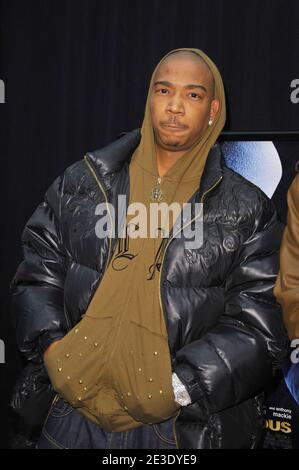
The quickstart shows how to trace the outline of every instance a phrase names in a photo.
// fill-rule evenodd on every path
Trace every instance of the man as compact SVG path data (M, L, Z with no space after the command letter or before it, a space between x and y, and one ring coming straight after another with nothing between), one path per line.
M57 392L38 443L39 448L254 448L257 444L263 422L261 409L263 388L268 384L284 353L285 339L280 311L272 292L277 270L277 256L282 230L271 202L258 188L224 166L219 145L215 143L225 123L225 100L222 79L214 63L201 50L184 48L171 51L158 64L151 79L142 129L128 133L103 149L86 155L84 160L72 165L48 190L45 199L25 227L23 238L25 257L16 274L13 284L14 309L20 349L30 360L43 361L54 388ZM142 221L151 222L150 204L162 203L191 207L190 217L183 217L179 229L175 221L168 234L166 218L160 218L152 236L132 216L131 206L140 202L145 210ZM113 236L114 209L120 207L118 195L126 195L125 225L122 214L118 217L129 234L124 237ZM195 235L200 234L200 219L203 218L203 243L188 244L185 229L195 225ZM100 204L104 204L108 214L104 226L99 222ZM198 202L203 204L203 212L197 212Z
M299 175L297 174L290 187L288 193L288 215L287 224L283 235L280 252L280 270L275 284L274 293L282 308L284 320L291 343L290 359L285 360L283 366L286 384L295 400L299 403L299 379L298 350L294 349L299 346L299 272L298 268L299 262Z
M291 340L295 339L299 339L299 274L298 270L299 250L299 175L296 175L288 191L288 216L287 225L284 232L281 245L280 256L280 270L275 284L274 293L277 299L281 304L285 322L288 333Z

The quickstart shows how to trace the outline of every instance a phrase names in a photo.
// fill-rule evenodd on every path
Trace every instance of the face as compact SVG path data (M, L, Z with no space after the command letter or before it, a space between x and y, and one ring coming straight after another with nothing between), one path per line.
M177 151L188 150L199 137L203 135L208 126L210 118L214 119L219 108L219 102L213 99L212 76L210 71L207 66L189 54L179 53L170 56L162 62L157 70L152 91L150 98L150 109L156 144L166 150L171 151Z

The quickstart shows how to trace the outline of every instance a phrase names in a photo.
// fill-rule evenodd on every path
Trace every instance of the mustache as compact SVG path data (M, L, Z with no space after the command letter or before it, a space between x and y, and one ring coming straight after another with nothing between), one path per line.
M177 118L175 117L171 117L168 121L162 122L161 121L161 125L168 126L173 126L181 128L186 128L187 126L179 122Z

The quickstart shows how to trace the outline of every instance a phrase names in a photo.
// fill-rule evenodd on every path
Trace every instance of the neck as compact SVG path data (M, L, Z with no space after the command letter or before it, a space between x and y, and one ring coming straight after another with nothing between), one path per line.
M157 167L159 176L164 176L171 167L186 153L186 150L175 152L166 150L156 145L156 151Z

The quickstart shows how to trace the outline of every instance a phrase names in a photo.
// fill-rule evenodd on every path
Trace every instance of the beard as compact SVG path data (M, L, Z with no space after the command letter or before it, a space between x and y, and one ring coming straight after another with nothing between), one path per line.
M184 148L185 142L177 136L173 135L174 136L168 136L160 135L154 131L154 134L155 140L158 145L166 150L175 150L179 151L180 150L184 150Z
M167 146L171 148L176 148L180 147L180 142L178 141L174 141L176 142L172 142L166 143Z

